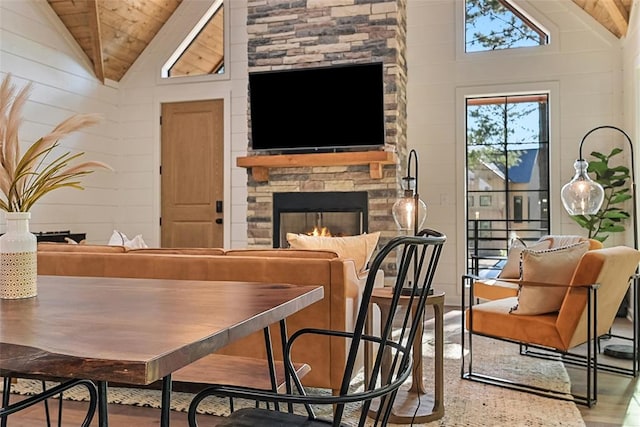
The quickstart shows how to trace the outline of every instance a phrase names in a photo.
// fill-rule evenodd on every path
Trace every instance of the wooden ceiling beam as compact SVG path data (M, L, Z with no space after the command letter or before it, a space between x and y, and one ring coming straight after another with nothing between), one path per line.
M602 4L609 14L612 22L618 30L621 36L625 36L627 32L628 27L629 15L627 10L620 0L601 0Z
M87 7L88 19L92 48L92 59L96 76L103 84L105 80L103 57L101 32L100 27L100 21L98 13L98 0L86 0Z

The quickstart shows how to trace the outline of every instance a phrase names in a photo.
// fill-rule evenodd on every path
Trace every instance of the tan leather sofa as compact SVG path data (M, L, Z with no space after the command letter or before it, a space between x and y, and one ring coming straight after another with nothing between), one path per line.
M41 243L38 247L38 273L42 275L54 275L209 280L266 282L324 286L324 299L288 318L287 325L289 334L304 327L352 330L367 272L358 273L353 260L341 258L333 251L317 250L270 249L262 250L226 250L214 248L178 249L147 249L129 250L120 246L76 245ZM309 364L312 371L303 378L304 385L335 390L340 389L347 351L344 340L315 336L300 342L294 346L292 360ZM263 333L256 333L225 348L222 353L265 357ZM272 332L276 356L281 353L279 342L279 328L275 324Z

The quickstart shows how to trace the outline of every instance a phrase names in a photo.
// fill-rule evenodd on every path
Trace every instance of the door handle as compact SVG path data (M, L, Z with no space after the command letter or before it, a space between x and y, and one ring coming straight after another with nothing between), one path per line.
M216 224L223 224L223 219L221 218L216 218L215 221Z

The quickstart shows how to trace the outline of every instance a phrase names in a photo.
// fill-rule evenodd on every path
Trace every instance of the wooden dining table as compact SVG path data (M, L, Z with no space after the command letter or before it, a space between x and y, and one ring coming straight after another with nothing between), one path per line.
M168 426L171 385L171 373L239 339L279 321L323 298L323 287L268 283L54 276L38 276L38 297L20 300L0 300L0 372L28 376L89 379L98 383L98 392L106 393L106 383L111 382L145 386L163 378L161 426ZM99 414L101 427L107 426L106 398L102 395Z

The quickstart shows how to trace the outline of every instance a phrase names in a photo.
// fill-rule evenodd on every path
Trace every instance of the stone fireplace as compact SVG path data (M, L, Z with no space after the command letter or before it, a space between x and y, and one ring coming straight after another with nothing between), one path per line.
M405 163L407 149L406 132L406 0L347 0L333 1L319 0L277 1L249 0L247 20L249 72L362 63L382 62L384 74L385 152L376 154L392 154L392 161L366 163L350 161L347 154L332 153L334 161L329 162L318 154L279 155L283 161L273 162L274 156L263 155L258 157L270 157L265 166L255 167L249 165L248 182L247 234L249 247L270 247L282 239L282 229L275 230L274 199L278 193L364 193L366 197L366 208L360 231L381 231L380 243L384 243L398 234L390 209L401 192L401 165ZM249 151L248 158L258 155ZM249 135L251 122L249 117Z

